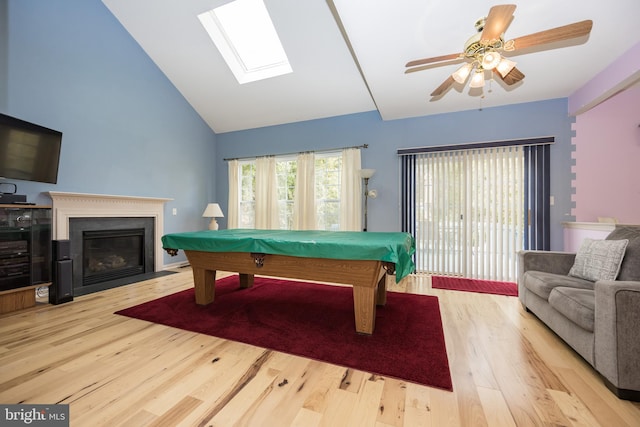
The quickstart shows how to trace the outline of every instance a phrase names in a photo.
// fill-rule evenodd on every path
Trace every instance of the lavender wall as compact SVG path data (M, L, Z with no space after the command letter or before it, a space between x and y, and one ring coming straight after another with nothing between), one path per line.
M587 83L570 95L568 99L569 114L576 116L598 105L612 96L626 89L632 84L640 79L640 43L637 43L615 60L590 79Z
M640 115L640 87L636 87L620 93L577 117L574 125L575 135L573 142L575 146L575 189L573 214L577 221L596 222L598 216L616 217L621 223L640 224Z

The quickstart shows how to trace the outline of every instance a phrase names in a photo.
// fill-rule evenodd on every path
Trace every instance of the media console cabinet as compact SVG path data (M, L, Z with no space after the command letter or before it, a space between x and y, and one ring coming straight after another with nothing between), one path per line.
M36 288L50 285L52 264L51 254L52 236L51 206L0 204L0 314L35 306L36 302L35 293Z

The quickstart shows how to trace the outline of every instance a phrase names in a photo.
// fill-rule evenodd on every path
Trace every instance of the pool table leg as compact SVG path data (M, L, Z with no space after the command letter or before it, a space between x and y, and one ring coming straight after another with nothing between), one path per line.
M370 335L373 333L375 326L376 298L377 291L376 288L365 286L353 286L354 309L356 330L358 333Z
M215 282L216 270L209 270L202 268L196 268L192 268L193 272L196 304L201 305L206 305L211 303L214 301L215 291Z
M240 288L249 288L253 287L254 283L254 275L252 274L239 273L239 276Z
M378 283L377 290L376 304L379 306L383 306L386 305L386 279L387 275L383 274Z

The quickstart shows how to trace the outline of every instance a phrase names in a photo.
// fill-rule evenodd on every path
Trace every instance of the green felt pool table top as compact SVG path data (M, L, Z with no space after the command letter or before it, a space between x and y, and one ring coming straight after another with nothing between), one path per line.
M342 231L229 229L227 230L208 230L167 234L162 237L163 248L210 252L249 252L302 257L356 260L374 260L394 263L396 267L396 281L413 272L415 267L412 258L415 251L414 239L410 234L401 232L370 232Z

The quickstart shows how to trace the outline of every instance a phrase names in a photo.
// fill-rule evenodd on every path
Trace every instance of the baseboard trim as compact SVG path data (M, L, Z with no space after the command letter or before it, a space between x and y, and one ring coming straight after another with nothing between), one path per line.
M169 264L164 264L162 270L169 270L181 268L188 266L189 266L189 262L185 260L186 261L182 261Z
M640 402L640 391L637 390L621 389L617 387L606 378L602 377L603 380L607 388L615 394L619 399L632 401L635 402Z

